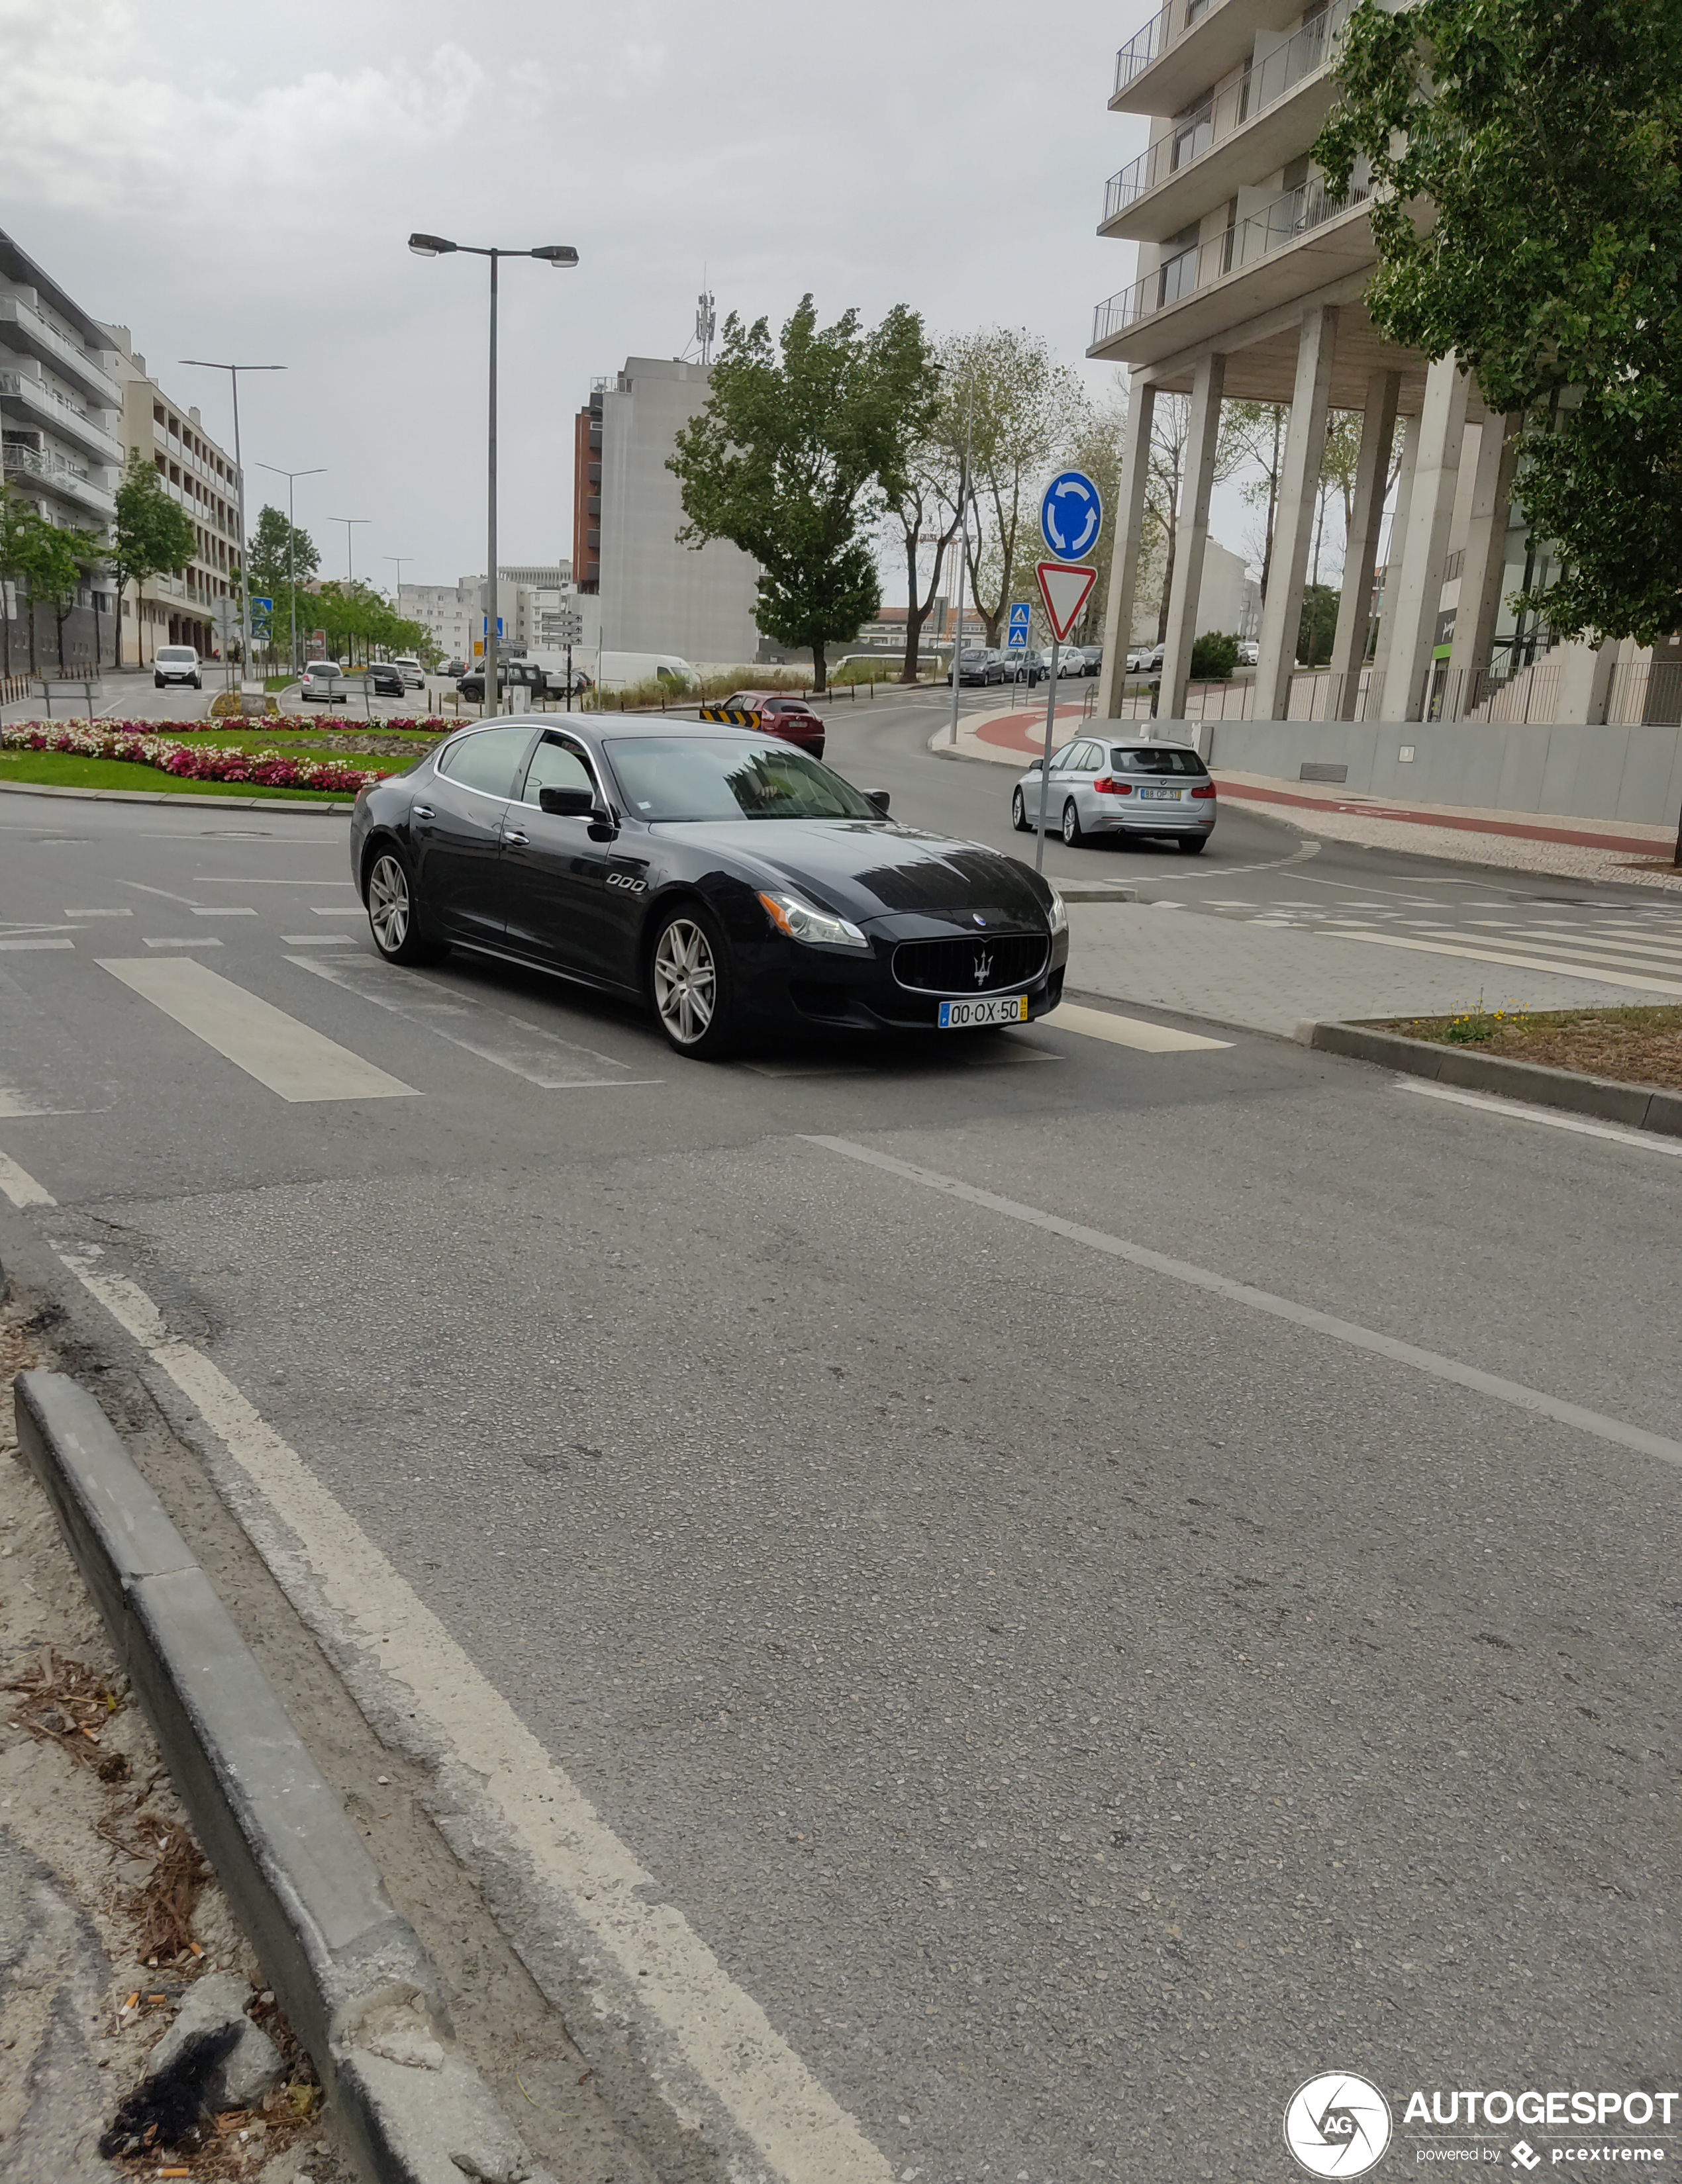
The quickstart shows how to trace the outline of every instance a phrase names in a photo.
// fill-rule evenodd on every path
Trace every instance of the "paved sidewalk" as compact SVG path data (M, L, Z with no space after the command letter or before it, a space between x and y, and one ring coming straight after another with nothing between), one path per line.
M1447 1013L1484 998L1491 1006L1514 1000L1537 1010L1663 1000L1664 994L1511 965L1418 955L1318 933L1271 929L1189 912L1161 902L1148 905L1071 904L1069 992L1160 1007L1207 1020L1288 1036L1301 1021Z

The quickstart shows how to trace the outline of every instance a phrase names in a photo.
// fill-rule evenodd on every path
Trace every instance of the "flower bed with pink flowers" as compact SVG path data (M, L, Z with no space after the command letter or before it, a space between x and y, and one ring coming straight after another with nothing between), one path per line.
M148 723L28 722L0 727L0 749L48 752L151 766L180 778L274 788L327 791L351 794L395 769L385 766L353 766L337 758L319 759L277 751L250 751L206 744L192 745L152 733Z

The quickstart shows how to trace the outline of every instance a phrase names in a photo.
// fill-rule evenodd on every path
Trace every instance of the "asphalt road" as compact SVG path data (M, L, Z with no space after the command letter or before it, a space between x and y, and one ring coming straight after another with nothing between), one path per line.
M372 1677L397 1675L422 1610L642 1866L641 1900L712 1951L732 1993L751 1997L809 2078L676 2045L668 2084L705 2098L735 2070L742 2143L769 2176L1282 2179L1295 2173L1280 2137L1291 2089L1315 2071L1365 2070L1401 2105L1414 2086L1675 2086L1681 1165L1662 1150L1410 1095L1385 1073L1237 1031L1227 1045L1143 1053L1058 1028L1055 1018L1000 1042L763 1053L727 1067L685 1064L641 1021L566 989L464 960L405 977L380 965L344 877L343 821L0 799L0 1256L8 1232L139 1289L302 1462L394 1574L380 1636L344 1642ZM1004 771L930 759L928 705L849 708L833 729L835 760L897 812L1018 848ZM876 2168L766 2148L813 2084L855 2120ZM1230 809L1194 883L1286 872L1297 838ZM562 1891L503 1897L539 1977L564 1986L574 1938ZM631 2046L680 2026L698 1989L604 1990ZM257 1074L252 999L296 1028L262 1069L323 1072L316 1097L282 1098ZM1154 870L1150 853L1048 851L1048 868ZM730 2154L662 2155L662 2175L724 2176ZM1422 860L1355 855L1369 880L1434 873ZM462 1829L463 1855L495 1863L489 1833Z

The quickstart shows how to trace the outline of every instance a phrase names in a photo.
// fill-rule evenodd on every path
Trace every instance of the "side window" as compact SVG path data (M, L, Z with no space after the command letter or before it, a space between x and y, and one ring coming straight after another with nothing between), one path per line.
M440 771L459 786L505 799L511 795L517 772L532 734L526 727L483 730L471 734L447 752L440 761Z
M522 790L522 801L535 806L539 801L539 791L545 788L584 788L594 794L596 788L589 769L575 749L552 738L545 736L534 752Z
M1053 755L1052 771L1059 772L1070 770L1077 757L1082 746L1077 742L1066 745Z

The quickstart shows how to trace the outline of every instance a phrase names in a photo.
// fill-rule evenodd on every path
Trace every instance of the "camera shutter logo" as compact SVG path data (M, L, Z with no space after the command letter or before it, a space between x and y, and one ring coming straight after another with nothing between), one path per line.
M1386 2097L1370 2081L1348 2071L1317 2074L1296 2089L1286 2109L1283 2131L1287 2147L1303 2170L1316 2177L1355 2178L1366 2174L1381 2160L1389 2145L1394 2125Z

